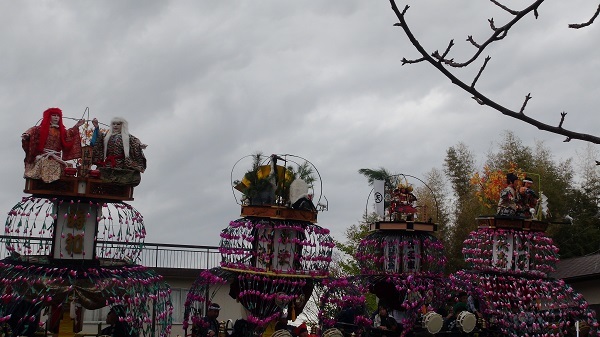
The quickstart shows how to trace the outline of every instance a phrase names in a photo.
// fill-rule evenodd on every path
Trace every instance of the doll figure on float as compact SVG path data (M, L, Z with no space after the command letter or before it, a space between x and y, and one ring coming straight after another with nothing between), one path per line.
M417 200L416 196L412 193L413 189L412 185L399 183L395 189L393 190L391 203L390 206L390 212L391 216L394 221L414 221L417 210L415 206L415 203Z
M30 128L22 134L22 146L25 153L25 167L24 178L41 179L46 183L50 183L59 179L63 174L65 168L72 165L66 161L81 158L81 137L78 128L86 122L81 118L72 128L66 129L63 123L62 110L58 108L50 108L44 111L41 124Z
M143 152L147 145L142 143L139 139L129 133L128 127L128 123L124 118L118 117L114 117L111 122L108 132L104 133L100 132L98 120L95 117L92 121L94 128L94 133L91 142L93 148L92 161L100 170L102 180L118 184L129 185L138 185L141 178L140 174L144 172L146 168L146 159Z

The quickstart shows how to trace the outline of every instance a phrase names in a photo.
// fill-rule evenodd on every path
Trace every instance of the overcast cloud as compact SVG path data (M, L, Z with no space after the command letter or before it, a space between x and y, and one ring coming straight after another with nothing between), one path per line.
M330 228L335 239L344 241L344 229L360 220L370 188L357 169L385 167L392 171L421 177L434 167L441 168L447 147L464 141L481 160L505 130L512 130L529 146L542 139L559 160L570 157L585 144L577 141L563 143L564 137L547 133L479 105L426 64L401 66L401 57L414 58L418 56L401 31L388 1L331 0L283 1L166 1L80 0L76 1L0 0L0 19L4 26L0 31L0 107L5 121L0 124L3 187L0 192L0 210L4 216L23 196L23 152L20 146L20 134L38 121L46 107L60 107L67 117L80 118L88 106L92 116L107 124L114 115L128 119L131 133L150 146L145 151L149 166L131 204L144 215L148 242L219 245L219 232L240 214L231 190L230 172L237 160L254 152L292 154L306 158L317 167L323 180L323 192L329 202L329 211L319 215L319 225ZM569 113L563 127L584 133L598 134L600 95L600 58L597 45L600 34L599 24L580 30L569 30L567 24L587 21L598 4L583 0L547 1L540 9L540 19L528 18L511 30L507 39L486 51L493 58L478 84L479 90L517 110L528 92L533 95L526 113L544 122L558 125L561 110ZM427 49L444 49L451 38L456 39L455 56L458 60L472 50L465 40L468 34L481 41L489 31L487 19L493 16L499 25L509 17L490 2L461 0L411 1L407 19ZM250 161L239 163L240 176L250 166ZM524 2L511 0L507 3L519 10ZM473 75L478 66L463 73ZM69 128L75 121L64 121Z

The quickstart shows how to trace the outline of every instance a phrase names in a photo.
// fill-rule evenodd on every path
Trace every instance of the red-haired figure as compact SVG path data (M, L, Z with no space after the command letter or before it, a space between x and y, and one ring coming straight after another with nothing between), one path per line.
M71 165L65 161L76 159L81 157L81 139L79 131L79 127L84 123L83 119L78 121L72 128L66 129L63 124L62 117L62 111L58 108L50 108L44 111L41 124L32 127L22 134L22 146L25 152L25 171L24 176L27 178L40 179L47 183L60 179L65 167Z

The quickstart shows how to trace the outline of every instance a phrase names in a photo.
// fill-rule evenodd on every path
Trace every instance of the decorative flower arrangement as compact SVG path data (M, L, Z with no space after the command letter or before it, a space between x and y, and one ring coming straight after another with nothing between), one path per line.
M232 270L271 273L283 276L288 275L298 276L303 275L314 277L323 277L328 275L328 269L334 244L328 230L306 221L243 218L232 222L221 233L220 251L223 259L221 266Z
M558 260L558 248L553 244L552 240L542 232L498 229L488 229L482 228L471 233L464 243L463 251L468 267L477 270L498 272L536 277L547 277L549 273L554 271Z
M310 281L304 278L294 278L276 277L245 273L239 273L237 277L237 281L239 285L239 292L236 299L249 311L247 320L251 323L259 327L264 327L270 322L278 318L281 313L282 307L287 307L287 305L303 295L305 287Z
M126 311L124 319L142 336L152 336L152 321L154 320L158 336L169 336L171 328L173 309L170 298L170 289L161 276L142 266L133 265L116 267L94 267L84 268L60 267L53 265L36 265L24 264L17 261L11 262L6 260L0 261L0 268L3 272L0 278L0 291L2 304L17 303L24 298L31 299L33 309L23 320L24 324L36 321L36 316L44 309L63 303L68 300L86 301L88 309L96 309L106 306L121 305L125 307ZM0 323L6 322L10 317L10 313L0 311ZM97 302L100 297L104 302Z
M280 249L278 255L278 264L281 266L289 266L290 264L290 259L292 256L292 255L289 250L284 249Z
M185 307L183 325L183 329L187 330L191 322L192 324L200 326L206 326L208 323L204 321L204 315L201 314L205 306L208 306L210 301L206 296L211 286L215 286L227 284L228 280L233 277L232 273L218 268L214 268L209 270L203 270L192 285L189 291L184 305Z
M323 330L335 327L337 323L348 324L354 324L359 328L363 328L372 326L372 322L366 306L366 299L365 295L368 291L368 287L363 279L355 277L350 277L346 278L332 278L324 279L322 284L324 290L319 301L319 309L318 318Z
M446 281L441 276L404 274L403 275L389 276L384 275L364 277L352 277L333 280L328 279L324 282L325 290L320 300L319 319L325 329L335 327L338 323L347 324L352 324L359 328L371 327L373 323L367 310L365 294L372 291L381 299L383 295L388 304L394 302L393 309L404 312L404 319L400 322L403 326L400 336L408 336L416 325L421 315L425 312L440 308L446 299L445 288Z
M581 295L577 293L561 280L548 279L548 274L553 271L558 260L558 249L544 232L481 228L471 233L464 243L463 253L470 270L461 270L451 276L451 287L455 292L466 291L476 298L479 304L479 310L488 322L488 328L498 331L507 336L565 336L574 334L574 322L578 320L587 322L591 329L590 336L600 336L600 331L594 312L588 309L588 305Z
M124 261L132 264L139 259L146 234L142 215L129 204L122 202L113 202L109 203L58 198L47 198L30 196L24 198L9 211L5 224L4 235L12 237L0 241L5 243L8 251L17 253L25 258L32 255L39 256L49 256L52 248L52 240L50 240L54 235L54 223L58 216L57 209L62 206L68 207L64 215L66 221L77 223L77 218L87 218L97 213L98 229L96 240L101 242L96 245L96 258ZM66 239L69 234L76 234L67 228L56 234L62 239ZM120 246L119 242L136 243L135 245ZM84 250L81 255L93 254Z
M304 289L310 281L304 278L278 277L247 273L238 273L219 268L214 268L202 272L192 286L186 298L183 328L187 330L191 324L202 325L206 324L201 313L206 305L210 303L210 299L205 296L211 287L227 284L229 282L233 283L232 288L237 289L235 294L236 298L248 311L247 321L259 328L263 328L270 322L278 318L281 313L281 308L294 301L304 293Z
M578 320L587 321L591 329L590 336L600 336L599 326L594 312L588 309L588 305L581 295L577 293L561 280L525 277L521 276L471 271L459 271L451 276L452 286L457 292L466 290L477 298L480 306L479 310L488 321L488 328L499 331L504 335L513 337L530 336L559 336L574 335L574 322Z
M375 231L360 241L359 247L354 257L358 261L362 274L380 274L384 273L392 275L404 273L431 273L435 274L442 273L446 262L446 258L443 254L443 244L435 237L429 233L421 232L404 232L391 234L379 231Z

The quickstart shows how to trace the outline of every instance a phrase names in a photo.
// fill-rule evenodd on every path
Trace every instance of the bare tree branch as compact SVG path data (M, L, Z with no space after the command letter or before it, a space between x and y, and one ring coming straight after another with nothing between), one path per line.
M537 8L546 0L536 0L528 7L520 11L515 11L509 10L515 17L502 27L496 27L493 17L488 20L491 28L493 32L484 43L480 44L475 43L472 37L470 36L466 39L469 41L477 48L476 52L471 57L471 58L463 62L454 62L456 61L448 62L441 60L445 63L454 67L465 67L474 62L489 45L496 41L502 40L503 38L507 36L509 30L518 22L529 13L534 12L535 17L537 18ZM408 5L401 14L400 12L395 13L404 16L408 7ZM392 3L393 8L395 5L394 1L390 0ZM497 3L493 0L490 0L495 3Z
M442 56L441 57L440 61L444 59L450 51L454 44L454 40L450 40L449 44L446 49Z
M409 60L405 58L403 58L402 61L402 65L409 64L419 63L420 62L425 61L425 59L423 58L421 58L413 60Z
M494 0L490 0L491 2L495 4L499 7L503 9L513 15L517 15L518 13L518 11L516 11L512 10L505 6Z
M474 85L486 64L487 60L471 85L467 84L458 78L446 68L446 64L453 66L462 67L466 66L474 61L488 45L505 35L511 27L527 14L533 11L537 18L537 8L546 0L536 0L527 8L515 14L515 18L504 26L496 30L480 47L470 60L460 64L447 60L439 61L439 55L431 56L420 43L409 27L405 19L405 16L409 7L407 5L402 12L397 7L395 0L389 0L392 8L399 21L395 26L401 27L411 43L422 56L416 61L409 61L403 58L403 64L420 62L425 61L429 63L438 70L455 85L472 95L472 98L481 105L486 105L499 112L505 115L519 120L536 127L541 130L565 136L569 139L576 139L596 144L600 144L600 137L588 134L581 133L565 129L562 126L566 116L565 112L561 113L561 119L558 126L554 126L547 124L525 115L524 110L527 103L531 98L530 94L527 95L520 111L514 111L492 100L482 93L475 89Z
M484 63L480 69L478 73L474 79L471 85L471 88L474 88L477 81L485 68L487 64L491 58L490 56L487 56L484 61Z
M569 24L568 27L571 28L577 29L581 28L586 27L592 24L596 18L597 18L600 13L600 3L597 8L595 13L588 22L583 23L579 24Z
M488 19L488 20L490 27L493 31L497 31L498 30L495 26L494 20L495 19L492 18Z
M561 128L562 128L563 123L565 118L567 114L567 113L563 111L560 115L561 115L561 117L558 127Z
M467 41L471 42L471 44L477 48L480 48L480 45L474 41L473 37L471 36L473 35L469 35L467 38Z
M524 114L524 111L526 106L528 102L532 97L531 96L529 92L526 97L520 110L520 113L523 114Z

